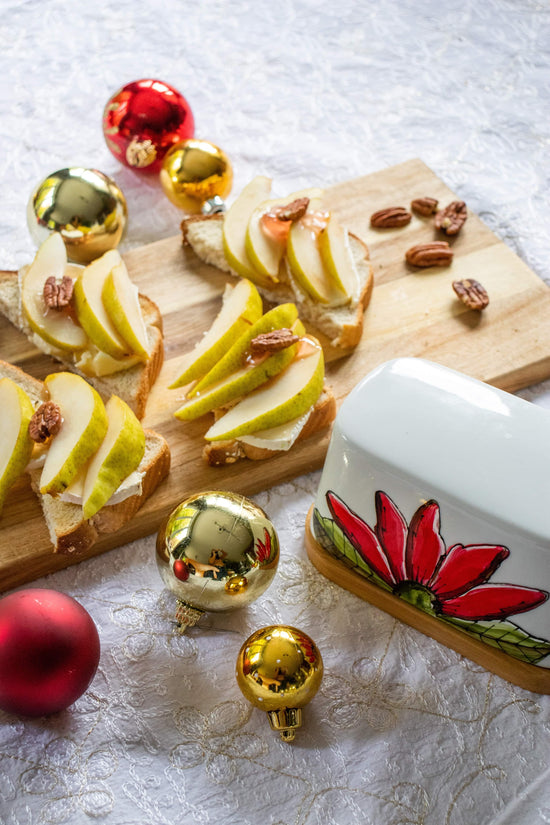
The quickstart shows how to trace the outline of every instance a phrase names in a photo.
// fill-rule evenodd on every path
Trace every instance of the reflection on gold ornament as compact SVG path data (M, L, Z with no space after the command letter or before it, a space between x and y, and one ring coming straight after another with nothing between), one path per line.
M188 497L174 509L158 532L156 548L158 568L165 585L177 598L176 620L181 632L195 624L206 611L228 611L250 605L266 590L275 575L279 558L279 543L274 527L260 507L242 495L220 491L208 491Z
M267 713L272 729L277 730L284 741L292 741L295 737L296 729L302 725L302 708L309 703L319 688L323 674L323 664L319 650L311 638L298 629L283 625L275 625L258 630L245 641L238 655L236 669L237 682L245 698L258 708Z
M233 179L232 167L227 156L220 148L205 140L189 139L179 142L169 150L164 159L160 173L160 181L164 191L171 202L181 209L195 213L200 212L204 204L214 198L223 199L230 193Z
M65 243L70 261L86 264L110 250L116 248L121 239L127 223L127 207L126 200L121 190L115 182L98 170L79 167L73 167L60 170L51 174L36 187L28 203L27 220L30 234L38 246L53 232L59 232Z

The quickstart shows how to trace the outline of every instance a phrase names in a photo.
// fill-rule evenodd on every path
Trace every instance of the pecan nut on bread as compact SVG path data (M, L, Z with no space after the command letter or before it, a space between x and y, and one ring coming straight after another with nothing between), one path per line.
M181 225L184 244L189 246L201 260L233 275L247 278L256 284L262 296L271 303L295 303L303 321L328 337L333 346L345 349L354 348L361 339L364 312L370 300L373 284L373 272L366 243L344 228L324 205L322 190L312 189L294 193L286 198L268 200L271 183L270 179L260 176L250 182L225 214L191 216L184 219Z
M170 452L165 439L152 430L144 429L126 404L114 396L104 405L99 395L85 380L73 373L57 373L47 377L43 384L13 365L0 361L0 386L17 387L29 402L33 413L31 418L22 419L17 434L16 410L14 404L4 404L0 410L1 430L14 434L9 450L15 458L24 452L27 461L19 464L19 473L8 480L12 486L25 471L40 502L54 552L78 555L90 548L102 535L115 532L133 517L170 471Z
M0 271L0 312L41 350L88 380L105 399L115 394L125 401L139 418L143 417L149 392L160 371L164 355L162 317L156 304L147 297L139 294L129 277L122 259L115 249L85 267L68 264L64 244L58 233L53 233L40 247L33 261L19 271Z

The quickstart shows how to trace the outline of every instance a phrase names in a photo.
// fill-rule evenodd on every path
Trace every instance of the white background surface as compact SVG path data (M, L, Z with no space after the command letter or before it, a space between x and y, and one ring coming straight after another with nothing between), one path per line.
M278 530L284 552L275 583L253 607L179 639L172 634L173 599L160 585L151 537L36 583L72 594L91 612L101 634L102 654L99 672L88 693L66 712L47 719L24 722L0 712L0 822L4 825L96 822L105 825L204 823L295 825L375 823L379 825L528 825L550 822L548 782L550 700L509 685L324 580L309 564L303 548L304 518L317 489L318 473L257 496ZM25 207L33 187L50 172L72 165L96 167L115 178L128 198L130 219L121 251L177 233L180 215L155 184L120 166L104 145L101 127L102 106L122 84L145 76L170 82L187 97L196 118L196 135L219 144L231 158L235 174L234 194L255 174L269 174L278 192L339 182L418 156L432 168L550 285L549 191L550 4L531 0L421 2L413 0L314 2L305 0L253 1L74 2L0 0L0 266L11 269L29 261L34 251L26 226ZM280 742L261 713L244 702L233 675L239 645L258 627L278 622L296 625L314 637L325 659L325 680L294 746ZM550 407L548 385L523 392L523 396Z

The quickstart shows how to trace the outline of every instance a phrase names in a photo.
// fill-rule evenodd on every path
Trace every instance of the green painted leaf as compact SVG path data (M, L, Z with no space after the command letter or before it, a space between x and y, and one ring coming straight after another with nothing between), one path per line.
M532 636L513 623L505 621L471 621L447 617L440 617L446 622L472 635L489 645L499 649L516 658L531 664L535 664L550 653L550 641Z
M316 508L313 514L312 524L314 536L321 547L336 558L340 559L348 566L358 571L373 583L378 585L387 591L391 591L391 587L377 575L357 552L340 527L331 518L323 517Z

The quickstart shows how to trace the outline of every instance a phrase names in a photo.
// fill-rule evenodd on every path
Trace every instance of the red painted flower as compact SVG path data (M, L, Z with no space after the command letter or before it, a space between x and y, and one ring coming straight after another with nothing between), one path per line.
M400 511L385 493L378 491L375 496L377 521L374 530L332 492L327 492L327 503L334 519L355 549L376 575L398 595L427 612L472 621L503 619L509 616L531 610L548 599L548 592L532 588L509 584L490 584L486 582L510 553L506 547L498 545L469 545L455 544L447 550L440 533L440 507L434 499L426 502L414 514L408 527Z
M263 542L258 538L256 541L256 557L260 563L264 563L268 561L271 555L272 544L271 541L271 537L268 530L264 527L265 542Z

